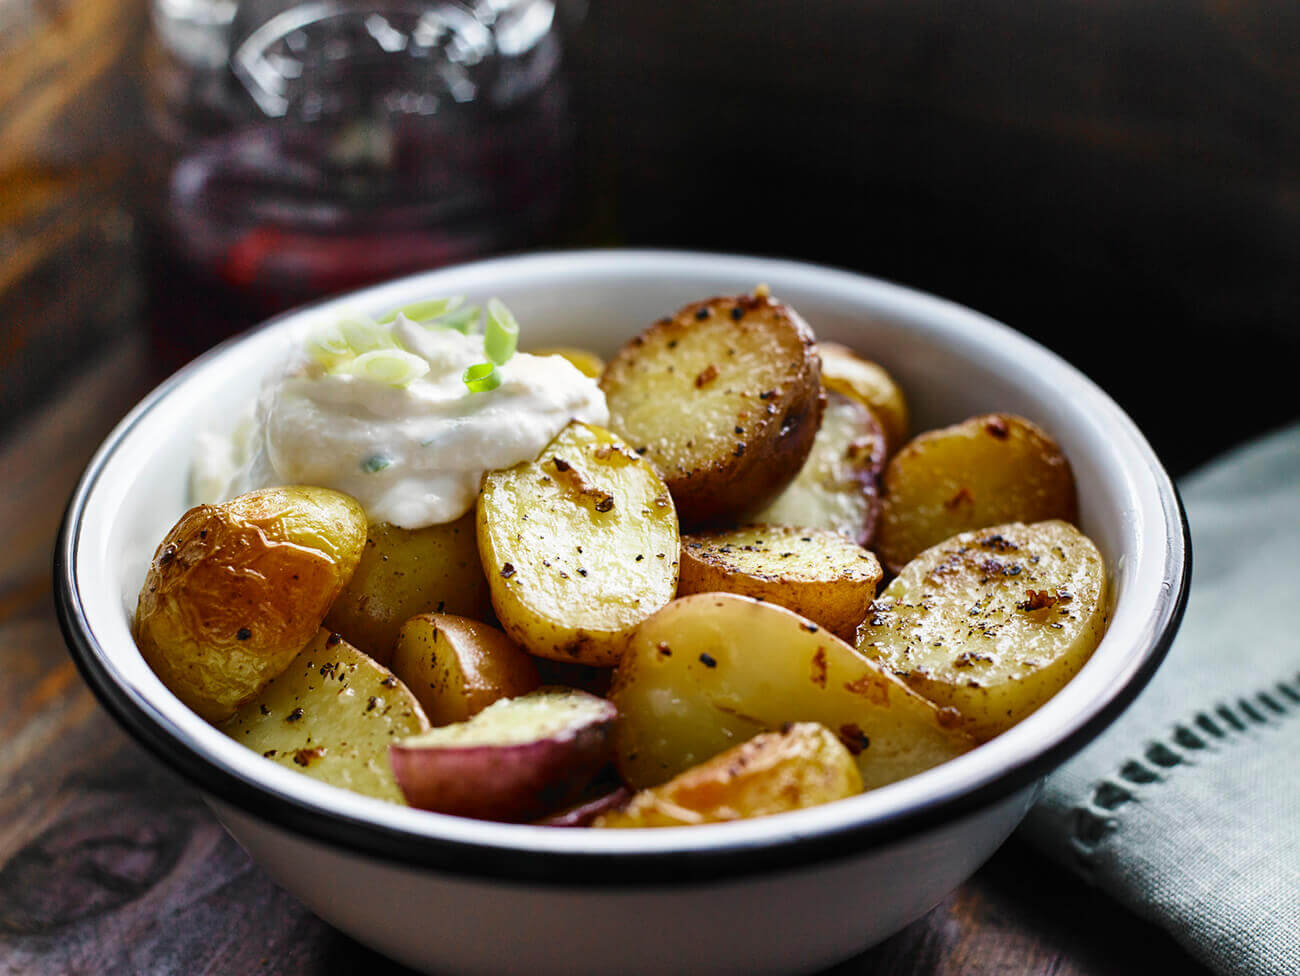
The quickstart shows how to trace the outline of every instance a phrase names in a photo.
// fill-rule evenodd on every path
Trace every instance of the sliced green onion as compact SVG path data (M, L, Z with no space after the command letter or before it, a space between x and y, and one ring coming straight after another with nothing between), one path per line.
M484 341L485 351L491 361L502 366L511 359L516 351L519 329L518 322L503 302L496 298L490 298L487 307L487 319Z
M400 349L379 349L359 355L351 364L350 372L359 377L378 383L394 387L404 387L429 372L429 363L421 357Z
M427 322L440 317L460 307L464 301L463 296L454 296L449 298L435 299L410 304L390 312L377 320L381 324L386 324L394 321L399 314L414 322Z
M309 336L305 344L306 351L311 359L327 370L331 370L351 360L355 354L338 325L332 323L318 326Z
M388 330L366 318L353 316L339 320L338 327L344 339L355 353L359 355L377 350L393 348L395 344Z
M448 313L429 324L444 328L452 329L466 335L479 320L482 312L481 306L469 305Z
M361 465L363 471L373 474L388 468L393 462L391 458L380 454L376 454L363 461Z
M496 369L496 364L488 362L471 365L463 373L462 380L471 392L488 392L500 386L502 380Z

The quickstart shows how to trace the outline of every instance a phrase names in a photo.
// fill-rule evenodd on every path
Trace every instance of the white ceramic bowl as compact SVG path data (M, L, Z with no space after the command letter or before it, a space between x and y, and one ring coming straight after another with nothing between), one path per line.
M115 429L93 460L72 498L55 557L59 613L71 650L92 688L125 729L201 790L228 829L273 878L332 924L378 950L419 969L452 973L786 973L811 971L855 954L919 917L975 870L1017 826L1044 775L1097 734L1130 702L1160 662L1181 617L1191 565L1185 523L1175 489L1145 440L1114 402L1075 369L1018 333L963 307L859 275L791 262L696 253L605 251L545 254L494 260L422 274L292 312L207 354L157 388ZM1082 528L1097 542L1110 570L1115 604L1109 630L1089 663L1061 693L1017 727L963 757L901 783L815 809L734 824L646 831L587 831L479 822L406 809L338 790L273 764L225 737L184 707L148 669L130 638L129 618L151 549L187 506L187 480L195 432L245 405L295 333L348 307L376 312L430 296L503 297L523 324L525 345L572 344L608 354L645 325L704 295L747 292L761 281L801 312L821 338L839 340L884 363L909 394L916 431L995 409L1025 414L1055 435L1072 461L1079 488Z

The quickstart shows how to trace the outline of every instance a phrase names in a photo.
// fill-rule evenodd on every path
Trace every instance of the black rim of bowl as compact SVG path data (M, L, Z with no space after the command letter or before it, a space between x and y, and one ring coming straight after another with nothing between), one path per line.
M1085 746L1121 714L1146 685L1167 654L1185 611L1191 575L1191 538L1184 506L1175 485L1151 451L1165 518L1175 513L1182 547L1166 552L1165 581L1170 585L1150 616L1152 640L1128 680L1095 706L1083 722L1048 747L1032 753L970 790L940 793L924 802L861 822L837 826L774 843L749 840L671 853L537 850L429 836L344 814L258 783L196 751L160 711L133 691L106 658L86 619L75 578L75 555L84 504L112 452L110 447L85 471L69 502L55 547L53 569L56 609L60 626L77 668L103 706L128 733L164 763L210 797L304 839L409 868L425 868L446 874L531 883L617 887L715 881L805 867L894 843L988 808L1041 778ZM134 421L116 433L120 440L180 382L243 337L237 336L211 349L155 388L140 404ZM302 306L271 319L251 332L262 331L312 306Z

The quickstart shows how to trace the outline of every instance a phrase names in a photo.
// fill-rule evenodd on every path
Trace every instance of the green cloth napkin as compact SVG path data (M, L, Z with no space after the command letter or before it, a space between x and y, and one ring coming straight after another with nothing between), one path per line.
M1186 617L1165 662L1134 704L1096 741L1052 775L1021 831L1024 837L1138 913L1162 926L1211 969L1223 974L1300 974L1300 425L1240 448L1191 476L1181 486L1192 532L1193 575Z

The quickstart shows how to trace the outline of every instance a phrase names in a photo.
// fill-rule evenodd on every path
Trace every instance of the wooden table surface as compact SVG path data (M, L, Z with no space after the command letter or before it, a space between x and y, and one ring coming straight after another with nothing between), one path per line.
M129 147L140 112L130 81L139 66L130 52L144 25L142 0L0 0L0 418L0 466L7 487L0 494L0 766L0 975L87 973L263 973L284 976L401 971L318 920L270 882L219 827L196 792L126 738L93 699L67 655L53 612L50 565L53 541L66 499L96 444L161 374L146 342ZM1205 972L1170 939L1013 839L966 883L904 932L832 971L840 976L1049 973L1072 976ZM1281 162L1253 200L1275 231L1251 237L1252 223L1233 224L1243 236L1271 242L1267 262L1247 254L1241 265L1278 286L1273 298L1255 310L1289 326L1260 331L1274 347L1294 340L1294 265L1271 257L1295 253L1296 180ZM652 155L666 124L662 115L628 144L636 154L619 173L629 191L621 224L632 243L716 243L710 238L668 238L654 189L671 174L663 158L685 165L680 146ZM646 48L629 42L637 11L664 27L657 3L592 5L622 39L622 49L587 38L588 64L606 72L618 120L653 104L625 59ZM1223 427L1179 455L1195 461L1265 419L1218 414ZM1278 67L1258 52L1286 47L1261 28L1234 78ZM1183 279L1167 264L1162 287L1197 286L1213 279L1194 262ZM1297 129L1262 125L1254 133L1269 146L1288 146ZM1086 137L1102 153L1134 142L1093 138L1076 125L1071 159ZM1255 96L1257 89L1238 84L1217 97L1221 108ZM1077 253L1054 252L1040 258L1067 277ZM903 31L906 4L887 4L895 34ZM687 147L702 146L703 126L677 132ZM806 256L835 260L826 233ZM789 208L782 227L801 233L802 212ZM738 101L758 72L725 90ZM1121 90L1113 103L1127 108L1138 85ZM1152 117L1162 128L1185 116L1172 111ZM1163 143L1139 143L1148 158L1164 154ZM1065 303L1086 312L1092 290ZM1213 243L1210 219L1191 236ZM754 218L743 226L758 235L771 223ZM679 87L677 107L688 116L693 108ZM978 121L973 109L958 128L965 133ZM1215 45L1220 34L1206 31L1196 43ZM1218 4L1214 10L1252 9L1250 4ZM613 128L597 126L599 140L613 139ZM883 254L872 249L862 261L874 266ZM1295 68L1290 60L1278 63L1283 78ZM1185 159L1178 141L1167 156ZM691 33L675 35L690 52ZM1039 254L1032 240L1018 253Z

